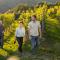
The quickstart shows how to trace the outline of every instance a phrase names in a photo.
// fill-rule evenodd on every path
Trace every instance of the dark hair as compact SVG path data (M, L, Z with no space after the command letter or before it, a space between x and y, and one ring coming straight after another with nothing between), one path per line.
M36 15L31 16L35 18L36 18Z
M20 21L18 22L23 24L23 21Z

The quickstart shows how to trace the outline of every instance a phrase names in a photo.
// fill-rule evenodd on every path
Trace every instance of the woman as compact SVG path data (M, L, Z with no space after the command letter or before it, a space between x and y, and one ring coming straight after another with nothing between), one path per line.
M16 37L15 42L17 38L18 43L19 47L18 45L18 51L19 49L20 53L22 53L22 49L23 39L25 35L25 29L23 25L23 22L21 20L19 23L19 27L16 29L15 36Z

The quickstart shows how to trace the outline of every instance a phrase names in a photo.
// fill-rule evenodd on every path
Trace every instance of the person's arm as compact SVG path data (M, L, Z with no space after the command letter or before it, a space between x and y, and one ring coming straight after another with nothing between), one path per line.
M16 35L14 39L14 45L16 42Z
M23 30L24 36L26 35L25 32L26 34L25 28L24 26Z
M4 35L4 25L2 25L2 32Z

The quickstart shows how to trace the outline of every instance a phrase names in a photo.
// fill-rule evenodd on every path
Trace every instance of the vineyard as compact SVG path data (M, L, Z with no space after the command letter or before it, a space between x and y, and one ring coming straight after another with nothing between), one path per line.
M60 3L56 3L55 5L51 5L46 3L40 4L33 7L29 7L26 5L22 5L16 6L16 7L12 9L7 11L8 12L2 13L0 13L0 20L2 20L4 25L4 48L2 49L0 49L0 57L1 55L0 60L5 60L5 58L8 58L6 57L14 55L18 56L17 52L18 46L17 41L15 45L14 43L15 35L14 37L15 33L15 31L18 26L18 22L22 20L26 29L27 32L27 27L30 20L31 20L31 16L34 15L38 16L37 17L37 20L39 20L41 24L42 28L41 26L42 30L42 37L40 41L41 43L39 45L39 50L38 48L35 56L33 56L29 55L30 49L31 48L30 44L30 40L27 39L29 38L24 38L24 43L23 48L26 52L26 54L25 52L26 56L20 58L23 60L59 60L60 58L60 46L59 48L60 44ZM46 59L48 58L43 56L45 55L49 55L47 56L51 59ZM42 56L45 58L40 57Z

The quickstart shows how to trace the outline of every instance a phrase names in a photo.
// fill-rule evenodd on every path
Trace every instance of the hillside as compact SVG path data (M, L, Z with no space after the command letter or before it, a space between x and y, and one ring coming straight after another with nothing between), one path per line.
M0 12L2 12L6 11L10 8L14 7L19 4L21 3L25 3L29 5L34 5L34 4L42 2L42 0L0 0ZM44 0L50 3L55 3L57 1L55 0ZM59 2L60 0L56 0Z

